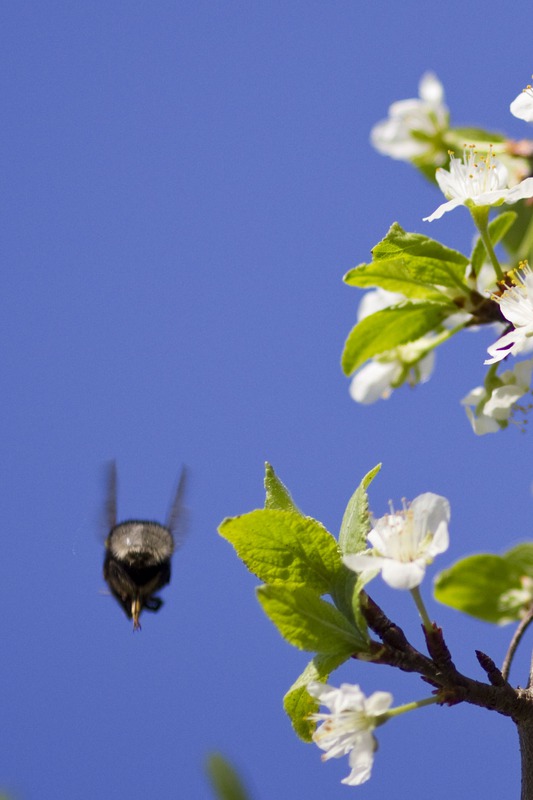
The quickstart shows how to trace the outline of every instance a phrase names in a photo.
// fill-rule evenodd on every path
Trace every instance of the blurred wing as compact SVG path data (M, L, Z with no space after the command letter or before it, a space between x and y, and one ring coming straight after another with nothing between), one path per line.
M186 534L187 522L187 517L186 510L184 506L184 500L187 478L186 467L182 468L175 495L169 513L167 521L167 526L173 535L175 547L180 546Z
M107 464L106 481L106 492L105 515L107 530L108 533L117 523L117 477L116 462L113 460Z

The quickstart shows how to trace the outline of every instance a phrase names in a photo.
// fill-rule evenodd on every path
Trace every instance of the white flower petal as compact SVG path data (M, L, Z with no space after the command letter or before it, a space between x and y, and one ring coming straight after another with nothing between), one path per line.
M471 405L475 406L482 400L486 393L484 387L480 386L475 388L466 396L461 400L461 404L466 405Z
M420 495L412 501L411 508L414 513L415 521L423 530L423 534L422 539L426 534L426 530L434 534L439 525L443 522L447 523L450 519L450 505L447 499L431 492L427 492Z
M382 569L382 576L384 581L392 588L409 590L419 585L423 580L425 573L425 564L420 560L413 562L403 563L399 561L388 559Z
M442 217L446 213L454 209L463 204L460 199L454 199L440 205L430 216L423 218L423 221L433 221Z
M371 774L376 746L374 736L369 732L363 732L358 738L357 746L352 749L349 758L349 763L351 770L350 775L340 781L341 783L349 785L360 785L367 781L371 776Z
M524 393L523 387L506 385L496 388L482 410L484 414L497 420L507 420L511 413L513 404L517 402Z
M510 111L514 116L527 122L533 122L533 92L530 86L528 87L520 93L510 105Z
M388 291L378 287L377 289L366 292L361 300L359 304L357 316L358 322L370 315L384 309L398 304L405 300L405 296L399 293Z
M521 199L533 197L533 178L529 177L512 187L507 194L504 202L512 204Z
M393 697L391 693L382 691L376 691L365 700L365 709L368 714L377 715L383 714L385 712L389 709L393 701Z
M494 419L481 414L477 418L471 408L466 407L465 410L474 432L477 435L484 435L488 433L494 433L499 431L500 427Z
M498 300L502 313L507 320L513 324L514 329L498 339L495 343L487 348L491 359L487 359L485 363L496 363L510 354L514 355L529 348L529 339L533 339L533 273L527 265L509 274L513 284L508 286Z
M524 391L528 389L531 383L531 379L533 374L533 359L529 360L523 361L517 363L512 371L513 375L513 378L519 386L524 387Z
M417 367L419 371L419 383L426 383L430 378L434 368L435 362L435 353L433 349L419 362L418 361Z
M398 364L396 361L386 362L371 361L357 372L351 382L350 387L350 395L353 400L362 404L371 404L380 399L384 399L390 395L391 385L398 373Z
M434 73L429 71L423 74L419 84L419 95L421 99L428 103L435 105L440 105L444 99L444 90L443 86Z
M512 352L513 347L517 339L516 331L512 330L500 338L493 344L488 347L487 351L491 356L491 358L484 361L485 365L499 362Z
M428 553L433 557L439 555L447 550L449 546L449 534L447 524L446 522L442 522L438 525L428 549Z
M344 556L343 557L343 561L346 566L357 573L380 570L384 564L386 559L382 558L378 556L361 554L349 554Z

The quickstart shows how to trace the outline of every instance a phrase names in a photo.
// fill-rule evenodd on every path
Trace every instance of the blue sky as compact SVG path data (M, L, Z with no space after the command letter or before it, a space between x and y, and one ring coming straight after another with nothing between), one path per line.
M475 123L523 138L531 131L508 113L508 105L533 71L517 44L530 6L517 2L509 19L494 0L469 9L454 1L438 12L421 2L169 2L135 2L10 2L0 8L0 80L2 87L2 291L0 295L2 414L3 579L1 585L2 784L17 798L210 798L203 767L208 752L220 750L240 768L254 798L380 798L393 787L394 797L514 796L519 786L517 737L510 722L469 707L423 709L382 729L374 777L361 789L342 787L346 761L321 763L318 748L298 742L281 707L281 697L309 659L283 642L254 599L255 582L215 531L222 518L262 506L263 461L271 461L302 509L337 532L346 502L362 475L380 460L385 466L371 488L371 508L382 514L388 502L432 490L450 499L452 544L440 567L467 553L504 549L531 536L531 437L514 430L481 439L473 436L458 400L484 378L482 360L491 334L469 335L442 348L431 383L368 408L356 407L338 365L344 339L354 321L359 295L340 280L346 270L363 261L393 222L468 250L472 233L464 208L429 226L421 221L441 202L437 191L406 166L377 155L368 144L369 130L394 100L415 95L421 73L432 68L442 79L455 123ZM144 615L142 633L136 635L114 600L103 595L102 463L116 457L119 476L119 518L164 518L182 463L190 472L188 539L174 560L174 577L159 615ZM501 662L511 629L494 629L431 603L429 579L423 589L462 670L481 679L475 647ZM387 689L402 703L427 695L417 678L352 663L337 675L370 690ZM376 583L375 596L421 645L418 624L406 597ZM528 642L517 660L513 679L526 683Z

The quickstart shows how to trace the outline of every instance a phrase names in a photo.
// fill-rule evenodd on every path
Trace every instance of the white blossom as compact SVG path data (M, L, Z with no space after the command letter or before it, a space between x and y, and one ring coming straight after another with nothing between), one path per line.
M374 313L384 309L398 304L406 300L405 296L401 293L393 292L378 287L365 293L360 301L357 314L357 320L360 321Z
M506 427L509 419L515 410L518 400L530 391L530 384L533 371L533 360L519 362L512 370L504 371L498 378L498 385L491 391L482 386L476 387L460 402L465 406L466 413L474 431L478 435L496 432L502 428Z
M431 376L435 362L435 354L432 350L420 360L420 354L431 347L431 340L428 336L420 339L415 342L399 346L385 355L374 359L357 371L351 382L349 391L353 400L362 404L371 404L380 399L388 399L395 388L406 381L411 385L427 382Z
M371 143L379 152L395 159L409 161L414 158L422 156L434 149L434 140L448 125L448 110L444 102L444 93L442 85L433 73L427 72L422 77L419 84L419 98L408 99L395 102L389 108L389 117L375 125L371 132Z
M518 118L528 122L533 122L533 87L528 84L510 105L510 110L512 114Z
M512 204L521 199L533 196L533 178L527 178L511 188L508 188L508 172L505 166L496 159L490 146L488 153L481 155L474 146L465 147L462 160L450 153L450 169L437 168L436 179L447 201L439 206L430 216L426 217L423 221L432 221L461 205L486 206L495 206L503 203Z
M510 354L515 355L531 348L533 341L533 273L528 265L524 263L520 267L509 274L511 284L504 290L502 296L492 296L499 304L503 316L514 326L512 330L501 337L493 344L487 348L491 358L486 360L484 364L491 364L501 360Z
M399 346L388 352L377 357L357 371L350 384L350 396L357 402L370 405L380 399L387 399L391 394L393 389L406 381L411 385L426 382L431 376L435 361L435 354L432 350L428 352L432 345L431 337L424 337L411 343ZM365 293L359 305L357 319L359 321L372 314L389 307L398 304L406 299L404 295L378 288Z
M448 523L450 516L450 507L446 498L432 493L425 493L414 499L410 505L404 505L403 511L393 511L377 520L367 538L373 547L362 553L345 555L342 560L351 569L357 572L368 572L381 571L383 579L391 588L412 589L419 585L424 578L426 566L432 562L435 556L445 551L449 546Z
M351 773L341 782L350 785L360 785L370 778L374 755L377 745L372 731L385 720L380 718L388 711L393 699L391 693L378 691L367 698L357 685L343 684L338 688L318 682L310 682L307 687L309 694L319 700L321 704L329 707L331 713L318 713L310 715L311 719L322 723L313 734L313 740L324 751L323 760L348 755Z

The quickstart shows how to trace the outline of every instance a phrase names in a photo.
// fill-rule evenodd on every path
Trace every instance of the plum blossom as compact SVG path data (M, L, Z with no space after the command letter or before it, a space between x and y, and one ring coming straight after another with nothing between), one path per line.
M431 376L435 362L435 354L433 349L422 358L419 357L432 346L432 340L428 337L423 337L415 342L399 346L385 355L372 360L356 373L350 384L350 395L353 400L362 404L371 404L380 399L388 399L394 389L406 381L411 385L427 382Z
M517 408L517 404L521 397L529 393L531 378L533 371L533 360L519 362L512 370L504 371L497 379L497 385L491 390L483 386L479 386L472 390L461 402L465 407L466 413L474 431L478 435L496 432L502 428L507 427L509 419Z
M392 702L392 695L387 692L377 691L367 698L357 685L343 684L338 688L314 681L307 685L308 693L330 708L331 713L317 713L309 715L311 719L322 723L313 734L313 740L324 752L323 761L348 755L351 772L341 783L350 785L359 785L370 779L374 755L377 745L372 731L386 720L386 714Z
M419 84L419 98L407 99L395 102L389 108L389 117L375 125L371 132L371 144L381 153L395 159L408 161L432 152L435 148L435 141L448 126L449 113L444 101L444 93L442 85L433 73L427 72L422 77ZM436 163L443 163L444 157Z
M511 188L508 188L508 172L505 166L496 159L490 145L488 153L480 154L473 145L465 146L462 160L450 153L450 169L437 168L435 178L448 201L442 204L423 221L432 221L461 205L474 206L497 206L503 203L512 204L519 200L533 196L533 178L527 178Z
M350 384L350 395L357 403L370 404L380 399L387 399L395 388L407 381L411 386L428 381L434 368L435 354L431 349L433 340L429 337L424 337L411 343L399 346L388 352L377 357L357 371ZM378 288L365 293L359 305L357 317L359 321L372 314L405 300L404 295Z
M450 517L450 508L447 498L431 493L425 493L414 499L410 505L404 504L403 511L394 511L391 507L391 512L377 520L369 534L368 539L372 547L362 553L345 555L342 560L351 569L357 572L370 572L381 571L383 579L391 588L406 589L413 589L421 583L425 574L426 566L432 562L435 556L447 550L449 545L448 524Z
M510 111L514 116L527 122L533 122L533 87L528 84L510 105Z
M492 364L498 362L510 354L515 355L525 350L529 350L533 344L533 272L526 262L522 262L518 269L512 271L508 276L511 284L506 287L501 296L493 295L493 299L499 303L502 314L514 327L511 331L503 335L493 344L487 348L491 358L486 360L484 364Z

